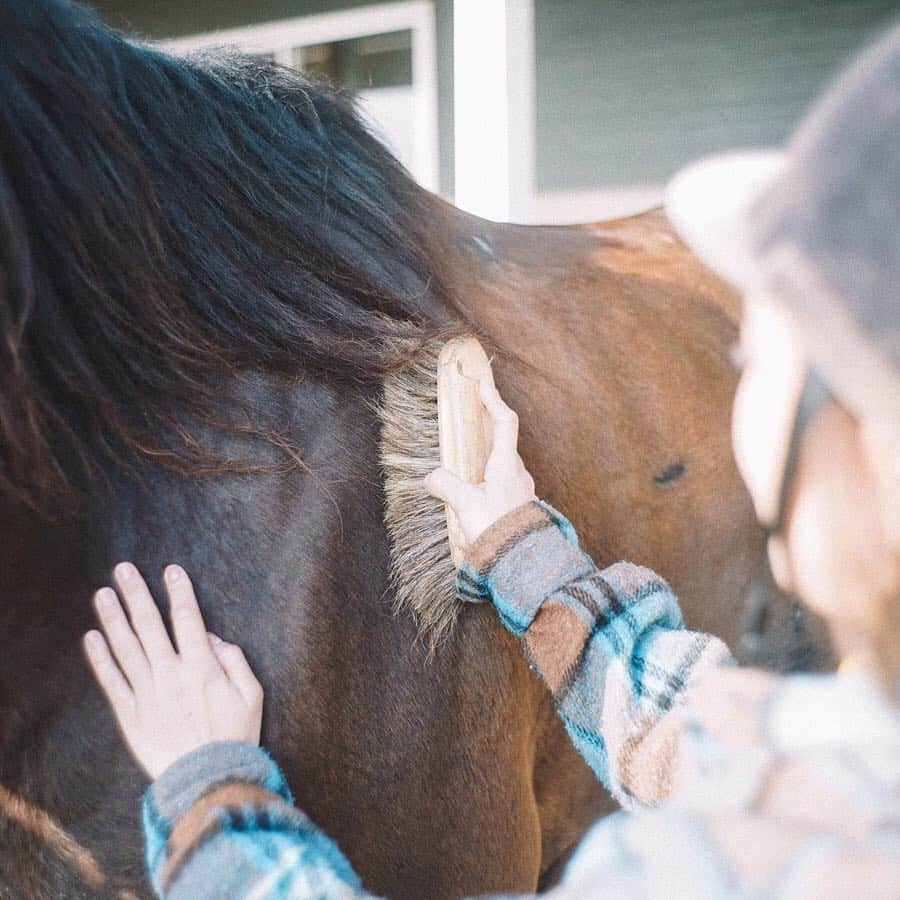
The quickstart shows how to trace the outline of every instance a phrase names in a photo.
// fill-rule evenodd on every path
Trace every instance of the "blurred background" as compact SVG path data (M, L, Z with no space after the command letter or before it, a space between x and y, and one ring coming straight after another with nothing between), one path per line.
M225 43L296 67L326 74L352 90L373 126L421 184L470 211L496 220L554 223L588 221L630 214L658 204L665 181L681 164L710 151L783 142L800 115L850 57L900 14L899 0L423 0L384 2L342 0L92 0L91 4L109 24L139 38L156 40L176 53Z

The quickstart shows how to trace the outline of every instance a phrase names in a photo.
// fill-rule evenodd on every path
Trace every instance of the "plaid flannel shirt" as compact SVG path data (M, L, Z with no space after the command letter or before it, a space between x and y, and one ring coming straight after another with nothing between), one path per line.
M492 601L506 626L521 638L528 661L549 689L569 735L595 773L631 813L620 812L596 824L583 841L551 896L566 900L596 897L650 898L895 898L900 896L900 725L896 710L866 680L822 676L781 677L733 667L726 647L716 638L684 631L676 599L666 584L649 570L622 562L601 572L583 552L569 522L546 504L535 502L511 512L477 540L459 573L458 589L463 599ZM149 790L143 803L148 863L156 892L167 898L337 898L369 896L336 844L295 807L277 766L262 750L238 743L207 746L174 764Z

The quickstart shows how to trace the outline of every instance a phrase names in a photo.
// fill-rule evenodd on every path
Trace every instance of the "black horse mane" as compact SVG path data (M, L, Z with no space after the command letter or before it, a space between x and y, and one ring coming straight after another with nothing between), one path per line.
M182 413L212 421L224 374L257 371L373 382L405 364L441 327L442 312L452 301L435 266L429 197L361 123L349 98L333 85L266 62L227 53L180 59L126 39L101 25L91 13L65 0L6 0L0 7L0 373L0 487L36 505L71 489L73 464L89 472L102 456L118 458L124 448L190 473L219 466L184 423Z

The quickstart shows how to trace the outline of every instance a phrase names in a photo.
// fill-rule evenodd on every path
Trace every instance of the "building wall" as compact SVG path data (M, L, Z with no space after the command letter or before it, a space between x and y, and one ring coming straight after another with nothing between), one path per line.
M363 5L376 5L380 0L364 4L356 0L198 0L194 3L183 0L88 0L88 4L97 9L106 21L114 27L155 39L171 38L258 23L341 10Z
M582 221L633 212L659 201L663 184L678 167L699 155L728 148L784 142L797 119L849 58L900 13L900 0L533 0L535 65L534 144L535 172L530 221ZM166 38L379 4L377 0L155 0L91 0L110 24L147 37ZM440 188L445 197L453 196L453 0L434 0L437 29Z
M842 65L900 10L896 0L549 0L534 0L536 75L536 178L538 192L574 190L664 182L678 167L701 154L736 147L784 142L794 123Z

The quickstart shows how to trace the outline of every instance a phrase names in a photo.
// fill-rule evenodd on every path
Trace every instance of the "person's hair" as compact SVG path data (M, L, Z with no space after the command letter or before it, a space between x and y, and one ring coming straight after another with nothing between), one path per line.
M191 416L215 422L225 376L247 370L372 382L401 366L441 327L442 310L453 304L435 261L429 197L363 125L348 97L333 85L267 62L223 52L185 60L126 40L98 23L88 11L62 0L8 0L0 6L0 319L0 486L31 502L67 491L73 473L133 451L189 472L217 465L188 425Z

